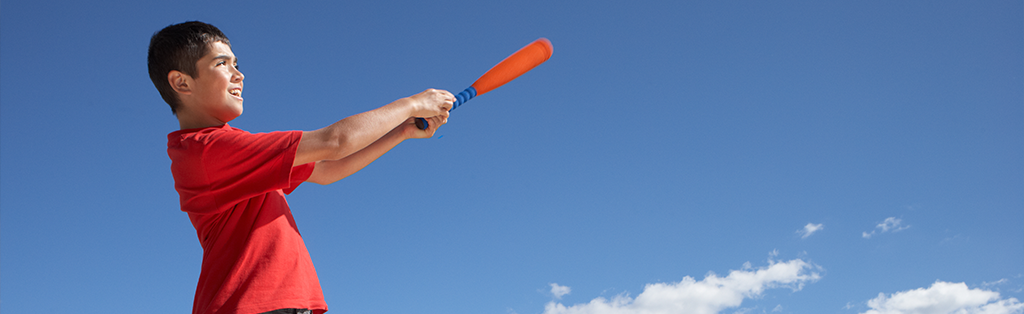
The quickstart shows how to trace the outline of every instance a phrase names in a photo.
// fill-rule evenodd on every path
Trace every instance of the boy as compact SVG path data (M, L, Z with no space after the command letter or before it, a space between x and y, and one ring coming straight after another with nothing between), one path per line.
M148 54L148 66L151 79L178 119L180 130L168 134L168 153L182 211L186 212L195 228L203 250L202 265L192 313L324 313L327 309L313 265L284 196L303 182L329 184L360 170L405 139L431 137L438 127L446 123L455 96L446 91L430 89L370 111L349 117L317 131L295 131L252 134L232 127L227 124L242 113L243 74L239 71L228 38L214 26L199 21L168 26L152 36ZM429 117L429 128L423 131L415 127L413 117Z

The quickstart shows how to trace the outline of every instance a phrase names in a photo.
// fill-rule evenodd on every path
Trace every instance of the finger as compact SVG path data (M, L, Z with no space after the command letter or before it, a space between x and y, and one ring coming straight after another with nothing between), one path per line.
M443 114L445 115L440 115L432 117L429 118L431 125L433 125L439 128L442 125L446 124L448 119L447 120L448 114Z
M447 119L441 117L437 117L435 120L435 122L438 126L439 127L442 125L446 124L447 120Z
M452 93L448 91L444 91L444 96L445 100L453 103L456 101L456 97Z

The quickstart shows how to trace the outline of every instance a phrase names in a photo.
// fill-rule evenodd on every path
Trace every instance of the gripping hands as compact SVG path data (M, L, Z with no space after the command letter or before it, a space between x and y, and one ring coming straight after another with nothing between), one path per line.
M415 118L416 127L421 130L426 130L430 133L434 130L427 130L431 124L436 124L434 129L447 122L450 110L453 109L456 98L453 94L445 90L433 89L429 89L409 97L413 104L413 117L428 117L434 123L429 123L423 118Z

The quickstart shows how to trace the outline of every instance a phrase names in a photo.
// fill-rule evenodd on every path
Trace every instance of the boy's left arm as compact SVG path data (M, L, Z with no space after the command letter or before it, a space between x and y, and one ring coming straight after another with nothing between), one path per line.
M427 130L421 130L416 127L414 118L409 119L365 148L344 158L335 160L324 160L316 162L313 172L306 181L323 185L331 184L359 171L393 148L406 139L413 138L427 138L432 137L436 129L447 122L447 115L429 118L429 126Z

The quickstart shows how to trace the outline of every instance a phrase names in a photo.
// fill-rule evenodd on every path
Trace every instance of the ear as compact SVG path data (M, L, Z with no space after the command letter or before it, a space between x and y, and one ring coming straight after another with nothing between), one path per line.
M177 70L171 70L168 74L168 82L174 91L175 90L178 94L191 95L192 78L188 75L184 73Z

